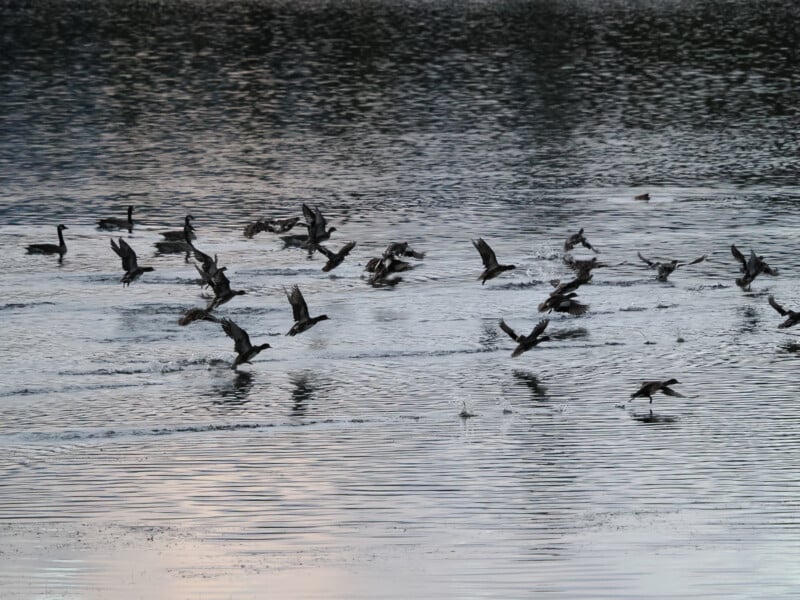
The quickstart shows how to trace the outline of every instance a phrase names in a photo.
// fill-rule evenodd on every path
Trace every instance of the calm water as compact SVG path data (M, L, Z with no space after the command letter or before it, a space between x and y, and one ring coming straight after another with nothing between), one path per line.
M9 2L0 6L0 239L6 260L0 281L0 580L3 598L643 598L790 598L800 586L800 452L796 331L776 329L782 318L766 304L769 293L792 309L799 305L797 243L800 219L797 9L793 2L570 1L552 2L110 2ZM154 243L192 212L200 249L220 257L235 288L247 290L218 311L273 347L234 373L232 343L214 323L176 324L183 309L203 305L194 267L179 254L157 255ZM583 318L552 314L549 329L561 337L512 360L513 342L497 328L500 317L527 334L553 279L571 277L561 260L563 240L582 226L607 263L578 294L592 308ZM247 240L241 228L256 217L299 215L302 202L319 206L336 230L329 247L357 240L355 251L331 274L269 232ZM123 215L133 203L137 228L126 239L154 272L123 289L119 263L96 219ZM392 289L371 288L362 267L390 242L403 240L428 255ZM764 255L781 275L758 277L750 293L739 290L729 244ZM298 337L284 337L292 323L284 287L299 283L313 313L332 317ZM482 237L515 269L481 287L475 237ZM656 396L652 407L628 398L642 380L672 378L685 398ZM677 271L663 284L636 257L637 250L650 257L709 260ZM59 222L69 225L64 263L23 253L29 243L52 242Z

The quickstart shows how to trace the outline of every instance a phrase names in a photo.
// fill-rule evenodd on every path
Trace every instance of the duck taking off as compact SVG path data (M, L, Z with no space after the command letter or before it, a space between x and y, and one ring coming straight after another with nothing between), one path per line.
M237 354L231 368L236 369L240 364L245 363L251 364L251 360L263 350L272 347L267 343L255 346L251 342L249 336L246 331L239 327L236 323L229 319L224 318L219 321L223 329L227 336L234 340L234 349Z
M316 245L316 249L318 250L328 259L326 263L322 268L322 272L328 272L340 265L344 260L345 258L356 245L356 241L350 241L337 252L334 252L321 245Z
M590 244L584 235L584 230L582 227L577 234L573 234L568 237L564 244L564 250L569 251L573 249L577 244L580 244L586 248L596 253L600 252Z
M124 239L119 238L119 245L116 244L113 238L110 240L113 251L122 259L122 267L126 274L120 280L123 284L128 286L143 273L154 271L154 267L142 267L138 266L137 257L135 251L126 243Z
M706 259L706 254L689 262L681 262L677 260L665 261L666 262L654 261L646 258L639 252L637 252L637 256L651 268L657 270L656 281L666 282L669 275L678 267L693 265L702 262Z
M132 215L134 207L130 204L127 209L127 219L123 219L115 217L108 218L99 220L97 223L97 228L105 230L118 230L127 229L128 233L131 233L134 226L134 222L132 218Z
M800 312L798 312L786 309L779 305L771 294L768 298L769 304L782 316L787 317L785 321L778 325L778 328L788 328L793 326L800 322Z
M484 286L486 281L495 277L505 271L515 269L516 265L502 265L498 263L495 253L490 247L481 237L471 241L480 254L483 264L485 268L478 278Z
M549 319L544 319L540 320L528 336L519 335L501 319L499 323L500 328L515 341L519 344L512 353L511 357L516 357L537 345L541 342L550 340L550 336L541 336L549 323Z
M778 275L778 270L772 268L763 260L763 256L756 256L752 249L748 260L744 256L732 243L731 248L731 252L740 264L740 271L744 275L736 279L735 283L744 290L749 290L751 284L759 274L764 273L774 276Z
M27 254L59 254L59 261L63 259L64 254L68 253L62 231L68 229L67 225L59 224L57 227L57 232L59 241L58 245L50 243L32 244L27 246Z
M286 335L293 336L303 332L310 328L318 322L330 318L326 315L322 315L310 318L307 305L301 292L298 285L294 285L290 291L285 290L293 311L294 324Z
M639 390L630 395L632 400L638 397L648 397L652 405L652 395L660 391L666 395L677 397L685 397L668 386L680 383L679 381L673 378L665 381L647 381L643 383Z

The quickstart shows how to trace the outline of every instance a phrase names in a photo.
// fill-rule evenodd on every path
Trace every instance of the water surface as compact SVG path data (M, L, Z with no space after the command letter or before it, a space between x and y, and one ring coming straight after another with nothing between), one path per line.
M731 598L790 597L800 583L798 535L797 342L765 300L769 294L796 309L798 112L796 10L792 2L519 2L375 2L7 3L0 11L0 244L8 258L0 278L0 541L0 585L8 598L262 598L266 588L276 597ZM179 228L186 213L195 215L199 249L219 256L235 288L248 291L218 310L272 348L235 373L233 343L213 323L176 324L183 309L204 304L191 260L154 249L162 230ZM583 318L551 314L548 330L558 338L512 360L513 343L497 326L500 317L525 334L543 317L535 309L552 289L548 280L572 276L562 262L564 238L582 227L606 264L578 294L592 308ZM359 242L350 257L329 275L320 261L266 233L247 240L242 227L257 217L299 215L302 202L319 206L336 229L329 247ZM370 288L362 267L391 241L404 241L428 255L393 288ZM95 220L123 214L134 204L135 232L121 234L154 271L123 289L119 261ZM781 275L759 277L747 293L736 287L731 244L763 254ZM300 284L312 313L331 317L298 337L286 337L292 315L283 288ZM481 261L469 240L482 236L515 270L480 286ZM672 378L685 398L628 399L643 380ZM678 270L663 284L635 255L707 261ZM57 222L68 224L64 261L24 254L29 243L54 242Z

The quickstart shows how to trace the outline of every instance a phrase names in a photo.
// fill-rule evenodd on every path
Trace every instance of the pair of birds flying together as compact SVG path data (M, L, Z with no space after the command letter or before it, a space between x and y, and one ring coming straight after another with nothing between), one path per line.
M224 318L218 321L221 325L226 335L234 341L234 350L237 354L231 368L236 369L240 364L248 363L263 350L271 347L268 343L253 345L247 332L230 319ZM318 322L330 319L326 314L310 317L307 304L297 284L290 289L286 291L287 297L292 307L294 323L286 335L293 336L308 330Z

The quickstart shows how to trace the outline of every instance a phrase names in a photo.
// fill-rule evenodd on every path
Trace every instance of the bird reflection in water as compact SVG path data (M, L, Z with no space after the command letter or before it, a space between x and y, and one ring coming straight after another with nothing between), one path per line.
M290 381L293 386L291 391L292 407L292 414L295 416L304 416L307 410L309 401L316 395L317 388L309 382L312 376L307 370L302 372L291 374Z
M534 398L538 400L548 400L547 388L542 385L538 377L530 372L519 370L514 370L513 373L514 378L521 384L529 388Z
M237 371L232 379L224 385L216 386L211 393L219 399L214 400L214 404L223 405L243 405L250 401L248 397L254 384L254 377L252 373L247 371Z
M660 415L652 412L652 410L647 413L641 412L642 413L631 412L631 417L638 422L646 424L670 424L677 421L676 417L665 415Z

